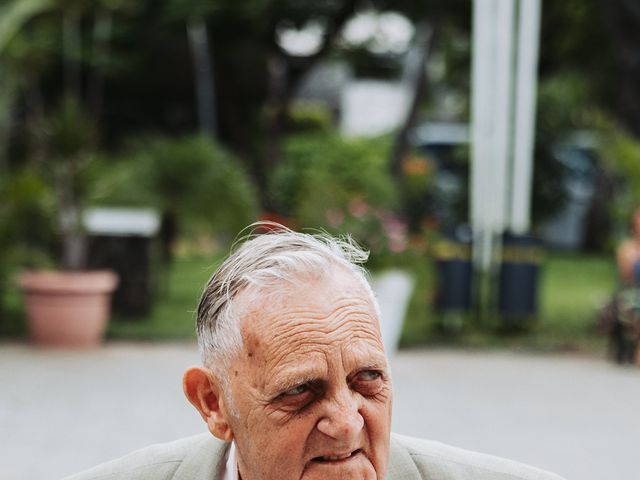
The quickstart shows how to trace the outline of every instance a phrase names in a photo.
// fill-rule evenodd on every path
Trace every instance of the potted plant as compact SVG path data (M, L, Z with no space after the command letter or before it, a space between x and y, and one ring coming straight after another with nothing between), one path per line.
M60 242L59 251L61 270L30 270L23 273L20 279L20 285L24 293L27 321L31 338L35 343L43 345L78 346L93 346L101 343L109 315L110 296L117 284L117 276L111 271L86 271L86 236L83 230L82 213L86 204L89 191L88 166L92 159L96 136L96 129L74 98L66 97L55 111L36 130L36 143L39 154L36 162L53 195L57 229Z

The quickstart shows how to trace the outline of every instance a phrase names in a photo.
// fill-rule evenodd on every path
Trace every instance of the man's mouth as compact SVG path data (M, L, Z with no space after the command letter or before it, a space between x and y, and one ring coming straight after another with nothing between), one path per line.
M346 460L353 457L362 452L361 448L350 452L342 454L326 455L313 458L312 461L320 463L335 462Z

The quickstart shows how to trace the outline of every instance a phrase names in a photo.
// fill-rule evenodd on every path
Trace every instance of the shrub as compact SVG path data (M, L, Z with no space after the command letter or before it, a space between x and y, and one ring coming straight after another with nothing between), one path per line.
M17 172L12 172L0 181L0 314L3 309L4 293L9 284L9 278L13 272L23 267L51 266L50 248L54 229L53 220L53 206L52 195L40 176L30 170L22 170Z
M289 110L287 120L287 131L293 133L329 132L331 130L333 121L331 112L329 108L323 105L310 102L295 102Z
M174 236L204 229L225 236L233 235L256 217L256 196L251 184L236 158L205 136L196 135L179 138L154 137L138 138L118 158L104 157L94 175L102 177L95 200L98 204L118 204L126 206L152 206L162 211L165 222L173 222Z
M604 167L615 175L615 196L609 207L610 212L618 228L617 236L624 236L627 232L631 212L640 204L640 144L640 140L603 115L598 118L599 124L599 133L598 152L604 163Z
M390 143L389 138L363 139L348 139L332 133L328 134L302 135L290 137L284 148L284 157L272 176L271 190L274 203L280 212L290 217L296 226L302 228L319 228L335 234L350 233L367 248L371 250L371 261L369 266L376 268L388 263L388 258L406 250L406 225L394 214L398 204L397 192L389 171L388 163Z

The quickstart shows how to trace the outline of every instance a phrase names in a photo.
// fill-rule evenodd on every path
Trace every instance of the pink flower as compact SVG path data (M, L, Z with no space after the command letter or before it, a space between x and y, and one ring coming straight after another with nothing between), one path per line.
M387 244L389 249L392 253L403 253L407 248L408 243L407 234L407 227L405 223L393 215L388 215L384 217L383 228L388 240Z
M337 209L330 209L325 212L325 217L329 225L334 228L339 226L343 224L344 220L344 213Z
M348 210L351 215L356 218L360 219L364 217L367 213L369 209L368 205L359 195L351 199L348 205Z
M407 243L406 238L400 237L390 237L388 243L389 250L393 253L399 254L405 251L407 247Z

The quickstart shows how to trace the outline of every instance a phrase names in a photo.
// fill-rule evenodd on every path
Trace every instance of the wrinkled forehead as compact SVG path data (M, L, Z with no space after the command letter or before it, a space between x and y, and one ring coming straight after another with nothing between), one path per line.
M375 337L380 337L378 308L370 287L354 273L342 267L335 267L322 274L301 275L290 279L285 279L268 286L249 286L237 296L237 304L243 338L256 334L265 338L270 335L280 336L293 330L304 334L306 328L310 331L326 332L339 327L342 332Z

